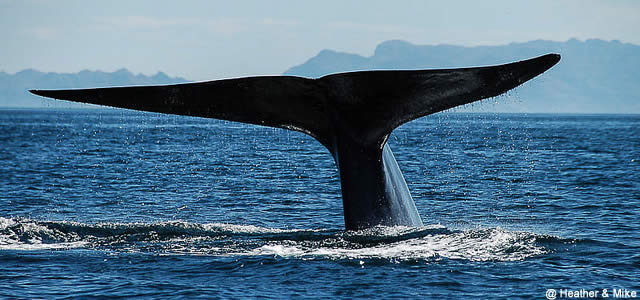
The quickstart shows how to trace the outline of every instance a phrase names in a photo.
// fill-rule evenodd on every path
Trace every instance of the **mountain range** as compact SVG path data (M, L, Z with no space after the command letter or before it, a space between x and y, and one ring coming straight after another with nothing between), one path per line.
M549 53L557 53L562 55L561 61L548 71L503 96L464 108L463 111L535 112L552 113L640 113L640 71L640 46L616 41L591 40L581 41L572 39L565 42L557 42L541 40L497 46L468 47L449 45L414 45L405 41L393 40L380 43L372 56L366 57L354 54L325 50L302 64L288 70L283 74L315 78L332 73L361 70L454 68L500 64L526 59Z
M479 104L469 105L456 111L476 111L564 113L640 113L640 50L640 46L616 41L606 41L595 39L583 41L572 39L565 42L539 40L505 45L468 47L451 45L415 45L405 41L395 40L383 42L377 46L372 56L366 56L329 50L323 50L307 61L284 72L288 75L316 78L332 73L362 70L454 68L500 64L521 60L549 53L560 53L563 59L550 70L506 95L483 101ZM51 101L28 94L27 89L54 89L107 86L181 83L189 80L177 77L170 77L161 72L151 76L135 75L124 68L111 73L96 71L83 71L71 74L45 73L29 69L14 74L0 73L0 107L37 107L50 106Z
M86 70L75 73L56 73L50 72L46 73L31 69L23 70L12 75L4 72L0 72L0 107L21 107L25 108L46 107L61 105L63 102L54 101L33 95L27 91L30 89L56 89L77 88L100 87L111 86L167 84L187 82L186 79L178 77L170 77L163 72L159 72L152 76L148 76L141 74L135 74L123 68L113 72L92 71ZM63 107L89 107L88 105L78 104L65 101Z

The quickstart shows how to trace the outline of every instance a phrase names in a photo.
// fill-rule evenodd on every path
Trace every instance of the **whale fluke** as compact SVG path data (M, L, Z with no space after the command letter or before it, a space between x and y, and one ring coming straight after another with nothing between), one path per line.
M316 79L288 76L263 76L169 85L117 87L63 90L30 90L33 94L58 99L145 111L220 119L301 131L315 138L330 151L339 169L342 188L345 222L346 229L360 229L380 225L396 225L417 226L423 224L392 153L386 142L389 135L396 127L420 117L501 94L527 81L549 69L560 60L560 55L549 54L532 59L496 66L432 70L362 71L333 74Z

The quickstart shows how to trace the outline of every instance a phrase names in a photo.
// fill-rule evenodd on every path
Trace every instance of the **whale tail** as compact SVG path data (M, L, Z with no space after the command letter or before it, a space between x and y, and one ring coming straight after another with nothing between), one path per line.
M63 100L145 111L228 120L300 131L312 136L330 148L332 137L342 126L352 132L354 137L381 147L390 132L402 124L420 117L501 94L544 72L559 61L560 55L549 54L537 58L496 66L453 69L389 71L363 71L333 74L316 79L312 79L290 76L264 76L170 85L117 87L61 90L30 90L32 94Z
M379 225L415 225L414 221L397 221L416 217L395 217L389 207L416 207L405 203L388 204L388 198L398 198L397 187L405 182L391 180L383 164L383 150L389 134L398 126L420 117L501 94L533 78L555 65L561 58L556 54L550 54L527 60L495 66L453 69L385 71L363 71L333 74L316 79L287 76L251 77L171 85L118 87L63 90L30 90L34 94L57 99L145 111L220 119L301 131L315 138L331 152L340 170L347 229ZM366 188L373 183L383 187L379 190ZM372 176L363 175L363 171Z

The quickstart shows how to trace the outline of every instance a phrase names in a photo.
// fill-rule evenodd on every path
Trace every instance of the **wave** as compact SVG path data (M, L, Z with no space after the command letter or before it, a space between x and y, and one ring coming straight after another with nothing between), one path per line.
M451 230L439 225L431 225L418 228L400 227L378 227L360 231L349 232L334 230L310 230L266 228L248 225L220 224L201 224L177 221L152 223L109 223L89 224L66 221L40 221L24 218L0 218L0 250L55 250L79 248L101 251L130 252L166 255L260 256L272 256L296 259L328 259L332 260L373 259L383 259L393 261L436 261L444 258L448 259L478 261L517 261L545 254L552 251L545 247L545 243L563 242L560 238L519 231L510 231L499 228L483 228L459 230Z

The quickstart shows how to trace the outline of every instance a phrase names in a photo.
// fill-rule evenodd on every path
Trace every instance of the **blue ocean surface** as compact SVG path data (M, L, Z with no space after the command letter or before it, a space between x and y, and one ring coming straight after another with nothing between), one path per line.
M14 299L89 298L346 298L467 298L480 299L525 298L544 299L548 289L592 290L621 289L640 291L640 115L579 115L442 113L425 117L396 128L389 141L406 179L424 223L424 228L383 227L357 232L344 232L339 177L332 157L316 140L296 132L215 120L110 109L56 109L0 111L0 298Z

